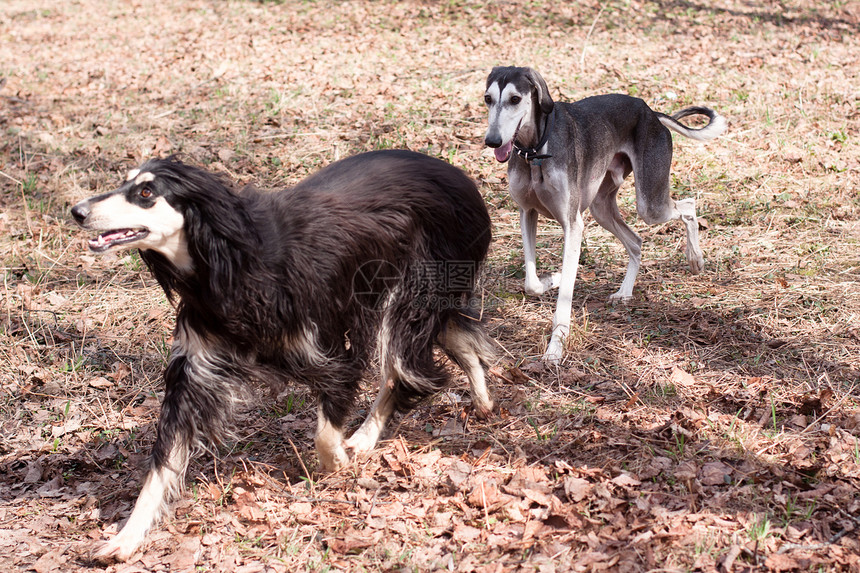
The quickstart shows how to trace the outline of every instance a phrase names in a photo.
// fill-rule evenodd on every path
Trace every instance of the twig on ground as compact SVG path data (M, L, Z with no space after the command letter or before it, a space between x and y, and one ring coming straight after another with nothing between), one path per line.
M580 58L580 72L584 71L584 63L585 55L589 42L591 36L600 17L605 9L606 5L604 2L599 10L597 15L592 23L586 36Z
M9 175L2 171L0 171L0 176L6 177L8 179L20 186L22 186L23 182Z
M370 507L365 518L365 522L369 524L374 508L375 508L378 495L381 488L375 489L370 503Z
M312 477L305 464L297 448L292 440L288 438L288 441L292 448L302 468L310 488L312 494L314 490L314 483Z

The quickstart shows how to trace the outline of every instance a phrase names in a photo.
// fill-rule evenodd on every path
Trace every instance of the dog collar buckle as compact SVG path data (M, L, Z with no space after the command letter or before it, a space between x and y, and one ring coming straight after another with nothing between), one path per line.
M515 152L533 166L541 166L544 161L552 157L550 154L539 154L537 149L531 148L529 149L521 147L515 144L514 147Z

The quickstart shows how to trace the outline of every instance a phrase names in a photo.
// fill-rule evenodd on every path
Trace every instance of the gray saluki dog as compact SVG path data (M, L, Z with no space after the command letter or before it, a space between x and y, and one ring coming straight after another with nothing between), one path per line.
M488 76L484 97L490 118L484 144L494 149L496 159L501 162L509 161L508 174L511 195L519 206L525 265L525 292L537 296L555 287L560 287L550 340L543 360L553 363L559 363L570 326L573 294L584 226L582 213L590 207L594 219L622 242L629 256L626 273L619 289L609 299L624 301L632 298L634 283L640 266L642 239L624 222L617 205L617 193L626 176L634 172L637 211L646 224L656 224L679 218L686 228L687 239L685 252L692 274L703 271L704 259L699 244L695 199L673 200L669 195L672 140L669 130L700 141L712 140L726 130L726 119L707 107L687 107L670 116L654 111L641 99L619 94L600 95L572 103L553 102L544 79L534 70L526 67L495 67ZM536 271L536 227L539 214L556 220L562 225L564 240L561 273L539 277ZM699 129L688 128L677 120L692 115L705 115L710 123Z

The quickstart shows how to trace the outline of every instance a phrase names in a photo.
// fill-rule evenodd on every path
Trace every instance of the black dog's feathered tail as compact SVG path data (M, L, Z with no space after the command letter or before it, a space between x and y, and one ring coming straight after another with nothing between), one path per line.
M477 312L462 312L451 317L445 329L440 335L438 341L449 358L465 372L470 382L473 406L480 417L487 417L493 409L493 402L486 389L485 372L495 359L495 348L481 322ZM474 304L473 309L478 305Z
M472 386L474 405L485 416L492 408L492 402L484 391L483 371L493 360L493 346L480 321L480 302L472 295L476 276L470 276L466 289L452 293L444 281L452 279L449 274L434 278L417 274L413 280L406 281L403 287L391 293L379 333L380 356L383 377L393 385L394 408L401 412L411 410L423 399L438 392L447 384L449 377L442 364L433 355L433 344L437 343L452 361L466 373ZM479 269L474 261L462 261L458 273L477 273ZM480 390L476 396L474 390Z
M660 122L666 127L680 134L695 140L704 141L708 141L713 139L725 132L727 125L725 118L713 110L709 108L701 106L692 106L678 111L671 116L657 112ZM709 117L709 123L701 128L689 128L678 121L683 118L692 115L703 115Z

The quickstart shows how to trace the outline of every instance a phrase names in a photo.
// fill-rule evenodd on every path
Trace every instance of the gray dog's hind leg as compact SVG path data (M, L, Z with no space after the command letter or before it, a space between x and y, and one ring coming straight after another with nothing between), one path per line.
M657 137L641 145L637 155L632 158L638 213L645 223L652 225L680 219L685 226L687 237L685 253L691 272L698 275L704 268L704 258L699 243L698 224L694 199L673 200L670 195L670 173L672 154L671 134L666 130Z

